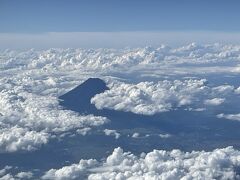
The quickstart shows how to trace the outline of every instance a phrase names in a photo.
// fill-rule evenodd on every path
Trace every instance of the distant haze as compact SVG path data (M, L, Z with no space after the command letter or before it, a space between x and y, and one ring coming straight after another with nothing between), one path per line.
M163 44L171 46L179 46L188 44L194 42L201 44L202 43L206 44L207 43L211 44L216 43L239 44L240 40L240 33L234 32L225 32L203 31L188 31L182 32L165 31L161 32L60 32L38 33L0 33L0 49L28 49L33 48L37 49L58 48L119 48L132 47L155 46L159 46Z

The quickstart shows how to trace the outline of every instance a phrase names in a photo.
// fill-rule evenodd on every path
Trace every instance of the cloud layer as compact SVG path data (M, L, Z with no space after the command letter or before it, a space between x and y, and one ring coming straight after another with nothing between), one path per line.
M230 147L222 149L217 149L211 152L198 151L188 152L185 153L178 150L167 151L161 150L154 150L146 154L142 153L139 157L129 152L124 152L121 148L117 148L102 162L98 162L95 160L81 160L78 164L74 164L57 169L52 169L46 172L42 179L73 179L81 177L87 177L91 180L120 179L184 179L236 179L240 178L237 170L240 165L240 152Z
M224 103L226 98L230 96L235 95L235 90L234 86L224 85L213 87L208 86L206 79L202 79L198 80L194 79L187 80L174 80L172 81L166 80L155 82L141 82L136 84L132 84L126 83L119 81L114 81L108 84L110 90L105 91L104 93L98 94L91 99L91 103L95 104L98 109L102 109L104 108L117 110L122 111L129 111L137 114L152 115L158 113L164 112L178 108L182 106L189 106L193 105L199 108L206 106L216 106L220 105Z
M73 112L67 110L63 110L59 107L57 98L46 96L41 96L23 91L24 90L14 89L16 90L6 91L4 90L0 92L0 108L1 106L0 115L1 122L0 139L1 139L0 146L0 151L6 151L11 152L19 150L33 150L43 144L47 143L49 138L54 134L63 132L71 130L80 130L84 128L98 126L103 124L107 122L107 119L103 117L96 117L92 115L81 116Z
M156 77L164 75L194 74L203 73L217 73L221 72L234 73L239 73L237 64L240 64L240 46L234 45L222 45L218 44L208 45L198 45L193 43L186 46L175 48L162 45L157 48L145 47L147 48L123 49L53 49L39 51L35 50L21 51L14 51L8 50L0 51L0 135L1 139L0 148L0 152L12 152L20 150L33 150L48 142L50 137L51 138L67 131L73 131L79 134L86 135L93 127L102 125L107 122L107 118L88 115L79 115L70 111L64 110L59 106L57 97L63 94L78 85L89 77L97 76L102 77L107 81L111 89L105 93L95 96L91 101L99 108L109 108L117 110L130 111L135 113L151 115L159 112L168 111L183 106L189 106L200 101L206 100L206 104L220 105L227 95L233 93L238 93L239 89L229 85L225 85L213 88L212 91L206 84L206 80L196 80L192 79L175 81L169 80L154 82L126 83L111 79L118 79L123 73L126 78L134 79L135 75L130 74L135 72L141 75L140 78L149 77ZM205 94L210 92L211 95L206 97ZM204 109L202 106L197 109ZM190 68L185 68L187 64Z

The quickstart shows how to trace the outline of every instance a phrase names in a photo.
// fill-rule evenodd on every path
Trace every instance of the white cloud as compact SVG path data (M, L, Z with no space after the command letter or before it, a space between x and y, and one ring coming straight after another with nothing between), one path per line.
M31 93L14 88L15 89L9 91L3 90L0 93L0 109L1 117L0 115L2 129L0 131L0 136L1 140L0 145L0 151L12 152L19 150L34 150L42 144L47 143L52 133L64 133L65 131L81 129L94 127L95 126L99 126L107 122L107 119L103 117L96 117L92 115L86 115L82 116L75 113L67 110L63 110L59 107L57 98L49 96L42 96Z
M0 176L0 180L15 180L15 179L11 174L7 174L1 177Z
M235 89L235 93L238 94L240 94L240 87L239 87Z
M17 134L18 138L29 144L30 149L25 145L15 146L17 150L34 149L45 143L45 140L35 144L34 138L26 142L27 135L33 133L35 137L49 138L56 134L60 136L69 131L74 133L87 134L85 130L107 123L107 119L103 117L96 117L92 115L79 115L71 111L65 110L59 107L57 97L67 92L84 81L89 77L102 77L110 82L111 90L94 98L95 105L100 108L109 107L119 110L123 110L141 114L153 114L159 112L167 111L185 105L191 105L198 99L202 100L204 92L210 90L202 80L170 81L161 81L157 83L147 82L142 82L135 84L130 83L135 77L134 73L140 74L139 78L154 77L161 77L171 75L181 75L186 74L189 76L194 74L223 72L228 73L233 73L232 71L240 61L240 46L236 45L223 45L219 44L207 45L200 45L193 43L186 46L175 48L162 45L156 48L148 47L144 48L126 49L51 49L38 51L33 49L24 51L0 50L0 122L1 136L9 136L14 139L14 135L10 135L9 131L16 126L18 128L23 129L24 133ZM227 87L217 88L208 99L217 98L225 98L225 94L235 91L234 87L226 86ZM111 84L111 80L113 73L117 80L123 73L125 78L129 78L129 83L115 82ZM15 144L15 140L13 141L4 139L5 144L0 147L1 151L6 151L11 144ZM115 90L121 90L121 94L117 92L112 92ZM191 65L191 68L187 68L184 64ZM106 94L115 95L109 98ZM102 96L107 98L102 100ZM106 105L102 104L105 101Z
M13 167L10 166L5 166L4 168L0 170L0 177L4 176L7 172L7 171Z
M86 173L86 171L89 167L93 167L96 166L97 162L96 160L91 159L89 160L79 160L81 161L77 164L73 164L69 166L62 167L61 169L52 169L46 172L42 179L48 179L65 180L70 179L83 178Z
M14 167L14 168L10 166L5 166L4 168L0 170L0 180L14 180L19 179L17 180L21 179L25 180L26 179L31 179L33 177L33 173L29 171L25 172L18 172L14 171L16 172L12 171L17 174L15 174L15 175L9 172L10 170L15 169L15 170L19 168L18 167Z
M206 105L215 106L222 105L220 104L224 103L225 99L223 98L215 98L211 99L204 100L206 101L204 102Z
M162 138L169 138L173 136L170 134L160 134L158 135Z
M233 93L234 91L234 86L228 85L223 85L215 87L213 89L214 92L219 94L222 95L228 95L229 93Z
M129 152L125 152L120 148L116 148L111 155L108 156L104 162L97 162L94 160L81 160L79 164L75 164L58 169L52 169L46 172L42 179L72 179L81 177L83 174L88 176L88 180L107 179L178 179L236 179L240 178L236 171L240 165L240 152L230 147L222 149L216 149L211 152L200 151L186 152L187 153L177 150L168 151L160 150L154 150L146 154L142 153L140 158Z
M33 173L31 172L18 172L20 173L16 174L15 178L16 177L20 179L31 179L33 177Z
M87 133L92 129L88 127L85 128L76 130L78 131L75 131L79 134L83 135L83 136L87 135Z
M221 113L223 114L218 114L217 117L220 118L224 118L230 120L240 121L240 113L238 114L225 114Z
M134 134L133 132L132 138L137 138L141 135L139 133L135 132Z
M98 109L108 108L118 110L129 111L133 112L137 114L142 114L151 115L156 113L168 111L174 108L182 106L191 104L198 99L198 96L204 94L209 89L205 85L206 80L202 79L203 80L187 80L181 81L177 80L173 81L168 81L166 80L155 83L151 82L143 82L136 84L128 84L120 82L114 82L109 84L110 90L108 90L103 93L97 95L91 99L91 103L95 104Z
M14 127L2 129L0 131L0 152L14 152L18 150L24 150L29 151L34 150L43 144L46 144L48 141L49 136L47 133L41 132L32 131L14 126Z
M115 139L117 139L121 136L120 133L119 134L116 130L104 129L104 131L105 135L110 136L115 136Z
M203 104L211 106L216 106L220 105L225 102L227 98L231 97L236 95L238 89L231 85L222 85L214 87L209 86L206 79L189 79L185 80L166 80L155 82L148 82L146 81L135 84L114 80L108 80L108 84L109 90L102 93L96 95L91 99L91 103L95 105L99 109L112 109L120 111L127 111L132 112L137 114L152 115L158 113L169 111L184 106L188 106L184 109L191 111L203 111L207 109L200 107L204 105ZM190 107L193 106L194 108Z

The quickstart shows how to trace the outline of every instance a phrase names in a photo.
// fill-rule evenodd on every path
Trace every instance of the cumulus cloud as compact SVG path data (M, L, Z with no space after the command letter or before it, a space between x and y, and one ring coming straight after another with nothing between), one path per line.
M223 98L215 98L211 99L204 100L206 101L204 102L206 105L215 106L222 105L220 104L224 103L225 99Z
M9 172L12 168L13 169L13 167L9 166L6 166L2 169L0 169L0 180L10 180L23 179L23 180L27 179L31 179L33 177L33 173L29 171L25 172L24 171L20 172L11 173ZM17 170L17 167L14 167L15 170L16 168Z
M0 177L4 176L7 172L7 171L13 167L10 166L5 166L4 168L0 170Z
M170 134L160 134L158 135L162 138L169 138L173 136Z
M235 89L235 93L238 94L240 94L240 87L239 87Z
M20 172L18 173L17 173L15 177L19 178L20 179L31 179L33 177L33 173L31 172Z
M89 130L90 127L99 126L107 122L107 119L103 117L96 117L92 115L86 115L82 116L70 111L61 109L58 104L58 99L55 97L38 95L21 90L14 89L9 91L3 90L0 93L0 113L1 125L0 136L1 140L0 145L0 151L12 152L19 150L34 150L42 144L46 144L53 133L64 133L65 131L82 129Z
M141 135L140 134L136 132L132 134L132 138L137 138Z
M81 161L77 164L73 164L69 166L62 167L61 169L52 169L46 172L42 179L48 179L65 180L69 179L84 178L82 177L86 176L86 172L88 168L96 166L98 163L96 160L91 159L89 160L79 160Z
M79 115L70 111L64 110L59 106L57 97L65 93L91 76L105 77L113 74L117 78L119 73L125 73L126 77L133 72L141 72L141 77L163 75L190 74L222 72L232 73L233 68L239 63L240 57L240 46L215 44L211 45L200 45L193 43L186 46L174 48L163 45L156 48L151 47L127 49L60 49L36 50L32 49L24 51L0 50L0 93L0 135L4 139L0 147L1 151L8 151L10 146L15 145L16 150L26 150L35 149L46 143L50 137L70 131L84 135L95 126L99 126L107 122L107 118L90 115ZM204 80L187 80L185 81L161 81L157 83L149 82L143 82L136 84L116 82L109 84L111 90L93 98L92 101L99 108L112 108L118 110L129 111L140 114L146 114L150 115L156 113L166 111L195 102L207 88ZM215 89L217 96L207 98L225 98L221 96L228 92L239 91L230 86ZM17 130L16 137L10 133L11 129ZM191 65L192 68L183 68L185 64ZM42 139L36 144L34 138ZM34 139L29 138L29 134L33 134ZM219 66L215 65L221 63L225 65ZM232 64L224 63L231 61ZM119 92L114 92L114 90L119 90ZM16 142L18 138L20 143ZM29 149L27 145L29 142Z
M229 85L223 85L215 87L213 89L214 92L222 95L226 95L230 93L233 93L235 88L233 87L235 86Z
M177 80L171 81L166 80L157 82L158 83L150 82L143 82L136 84L129 84L121 82L114 82L108 86L110 86L110 90L108 90L103 93L97 95L91 99L91 103L95 104L98 109L108 108L118 110L129 111L133 112L137 114L142 114L151 115L156 113L168 111L174 108L191 104L198 99L198 96L204 93L209 90L205 84L207 80L201 79L203 80L187 80L181 81Z
M87 135L87 133L92 129L88 127L85 128L76 130L78 131L75 131L79 134L83 135L83 136Z
M222 114L218 114L217 117L220 118L224 118L230 120L240 121L240 113L238 114L226 114L220 113Z
M200 107L204 104L210 106L217 106L223 104L227 98L236 95L238 89L231 85L222 85L213 87L208 85L207 79L188 79L186 80L166 80L155 82L148 82L146 81L135 84L114 80L108 82L109 90L102 93L96 95L91 99L91 103L95 105L99 109L112 109L120 111L127 111L132 112L137 114L152 115L158 113L169 111L180 107L187 106L185 109L191 111L202 111L207 109ZM191 107L192 104L194 108Z
M14 127L2 129L0 131L0 152L14 152L18 150L25 150L29 151L34 150L40 146L40 145L45 144L48 142L49 135L47 133L41 132L31 131L27 129L21 128L14 126Z
M104 131L105 135L110 136L115 136L115 139L117 139L121 136L120 133L119 134L116 130L104 129Z
M49 72L62 70L64 71L88 68L86 69L97 69L99 68L103 70L110 69L115 69L121 67L134 68L138 65L154 65L159 64L154 69L168 66L169 68L173 67L176 68L175 64L208 64L206 65L225 62L239 62L240 58L240 46L215 44L211 45L200 45L193 43L185 46L173 48L163 45L156 48L147 47L145 48L123 49L118 50L114 49L53 49L38 51L33 50L20 52L16 51L0 51L1 55L5 59L0 61L0 67L7 69L17 68L22 67L26 68L25 70L37 69L48 70ZM221 68L231 72L235 66L229 69L224 66ZM210 73L210 69L214 70L214 65L209 68ZM188 69L182 67L185 71ZM230 63L227 67L231 67ZM188 71L192 72L190 68Z
M166 151L162 150L154 150L146 154L142 153L139 157L129 152L125 152L120 148L114 149L113 153L107 157L105 161L101 162L98 162L94 160L81 160L79 164L75 164L58 169L52 169L46 172L42 179L72 179L82 177L83 173L89 180L104 179L176 179L236 179L240 178L237 171L240 165L240 152L230 147L220 149L216 149L211 152L199 151L187 152L183 152L179 150Z

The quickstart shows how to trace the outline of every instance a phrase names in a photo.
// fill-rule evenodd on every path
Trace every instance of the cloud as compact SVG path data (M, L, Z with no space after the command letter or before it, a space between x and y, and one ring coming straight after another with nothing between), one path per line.
M240 94L240 87L239 87L235 89L235 93L238 94Z
M88 127L85 128L76 130L78 131L75 131L79 134L83 135L83 136L87 135L87 133L92 129Z
M239 64L240 56L240 46L236 45L223 45L219 44L205 45L193 43L188 45L174 48L163 45L156 47L117 49L82 49L78 48L74 49L58 49L36 50L32 49L28 50L0 50L0 133L1 137L9 137L9 139L5 138L0 147L0 152L9 151L14 143L15 151L22 150L33 150L48 142L50 137L59 136L68 132L85 135L96 127L100 126L109 121L104 117L99 117L91 115L80 115L70 111L62 109L58 103L58 96L62 95L81 83L89 77L100 77L107 81L112 90L96 96L91 100L99 108L112 108L118 110L129 111L140 114L146 114L151 115L160 112L168 111L183 106L195 106L194 102L198 103L204 99L225 98L230 94L239 92L234 87L225 85L212 90L207 85L205 80L171 80L155 82L144 82L147 77L159 77L185 75L207 73L234 73L232 70ZM32 139L28 137L29 134L42 139L37 143ZM140 74L138 81L134 81L136 74ZM122 76L128 79L125 83L121 81ZM9 132L12 130L16 131L16 135ZM195 109L202 107L188 107ZM117 82L111 79L119 79ZM204 94L211 92L209 96ZM19 139L20 143L15 139Z
M114 69L119 70L120 67L124 69L131 67L133 71L138 66L142 68L154 70L159 69L163 70L164 72L173 73L172 69L180 70L182 74L185 71L193 73L197 71L194 69L198 69L197 73L200 73L203 68L207 72L221 71L226 72L233 72L233 71L239 63L240 57L240 46L236 45L223 45L219 44L203 45L192 43L191 44L174 48L164 45L160 45L155 48L153 47L119 49L82 49L78 48L74 49L58 49L36 50L18 51L4 50L0 51L2 57L5 59L1 60L0 67L7 69L25 67L22 71L26 71L32 69L40 69L45 70L44 72L48 74L53 71L58 72L60 71L65 72L70 70L83 69L85 68L90 69L100 69L105 70ZM197 65L197 67L188 68L186 65ZM175 66L182 64L186 66ZM164 69L167 67L172 68L170 69ZM201 64L207 66L198 66Z
M115 136L115 139L117 139L121 136L120 133L119 134L116 130L104 129L104 131L105 135L110 136Z
M23 179L23 180L27 179L31 179L33 177L33 173L29 171L25 172L18 172L14 171L14 174L11 174L9 171L12 169L16 169L14 170L18 169L18 167L6 166L2 169L0 169L0 180L10 180Z
M58 104L58 99L54 97L37 95L32 93L29 93L21 89L20 90L16 87L9 91L3 90L0 93L0 108L1 117L0 115L2 129L0 131L0 136L1 140L0 145L0 151L12 152L19 150L25 150L27 151L34 150L42 144L46 144L53 133L57 133L60 134L66 131L82 129L89 128L102 125L107 122L107 119L103 117L96 117L92 115L85 115L81 116L71 111L61 109Z
M102 93L96 95L91 99L91 103L95 105L97 109L112 109L120 111L132 112L137 114L152 115L158 113L165 112L176 109L184 106L186 110L193 111L202 111L207 109L202 107L204 104L210 106L217 106L223 104L226 100L228 98L235 96L238 90L238 89L231 85L222 85L213 87L209 85L206 79L187 79L185 80L164 80L156 82L150 81L146 81L135 84L131 83L128 83L116 80L109 80L108 83L109 90Z
M223 98L215 98L211 99L204 100L206 101L204 102L206 105L215 106L222 105L220 104L224 103L225 99Z
M75 164L58 169L52 169L46 172L42 179L72 179L82 177L83 173L89 180L104 179L182 179L236 179L240 178L237 171L240 165L240 152L230 147L220 149L216 149L211 152L200 151L186 152L186 153L179 150L166 151L162 150L154 150L146 154L142 153L139 157L129 152L124 152L121 148L117 148L102 162L97 162L94 160L81 160L79 164Z
M139 133L135 132L134 134L133 132L132 138L137 138L141 135Z
M154 115L152 114L168 111L175 108L192 104L193 102L197 100L199 95L204 94L208 89L205 84L207 80L201 79L203 80L190 80L178 81L180 80L170 81L166 80L157 82L158 83L150 82L143 82L136 84L128 84L121 82L114 82L109 84L110 90L105 91L104 93L98 94L91 99L91 103L95 104L95 106L99 109L107 108L110 109L126 111L130 111L137 114Z
M60 169L52 169L46 172L42 179L50 179L63 180L70 179L83 178L86 174L86 170L90 167L95 167L98 162L95 160L92 159L88 160L79 160L81 161L77 164L72 164L71 166L67 166L63 167Z
M219 94L222 95L227 95L234 92L234 86L230 85L219 85L221 86L214 87L213 90L214 92Z
M9 170L13 167L10 166L5 166L4 168L0 170L0 177L4 176L7 172Z
M158 135L162 138L169 138L173 136L170 134L160 134Z
M16 177L20 179L31 179L33 177L33 173L31 172L18 172L20 173L16 174L15 178Z
M229 120L240 121L240 113L238 114L226 114L220 113L222 114L218 114L217 117L220 118L224 118Z
M46 144L48 141L49 136L47 133L41 132L32 131L14 126L14 127L2 129L0 131L0 152L14 152L18 150L24 150L29 151L34 150L43 144Z

